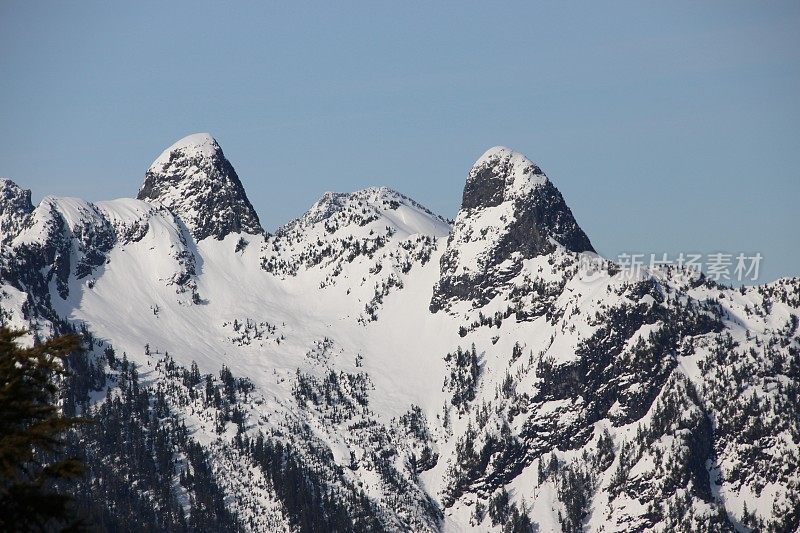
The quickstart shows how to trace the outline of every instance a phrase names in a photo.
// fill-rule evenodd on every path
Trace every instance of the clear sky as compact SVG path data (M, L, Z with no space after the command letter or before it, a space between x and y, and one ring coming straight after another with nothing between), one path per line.
M800 274L798 201L800 197L800 12L799 2L431 2L38 2L0 1L0 174L32 190L36 202L48 193L96 200L135 196L147 166L166 147L189 132L212 132L236 168L266 228L270 230L305 211L325 190L350 191L376 184L394 187L449 218L456 215L467 170L485 149L501 143L535 159L560 190L597 249L610 258L622 252L762 252L763 279Z

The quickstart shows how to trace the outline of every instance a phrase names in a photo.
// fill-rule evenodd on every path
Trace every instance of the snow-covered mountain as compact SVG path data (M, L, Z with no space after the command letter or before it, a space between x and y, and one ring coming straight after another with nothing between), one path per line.
M30 329L29 340L75 329L84 335L91 350L72 359L73 377L64 384L64 410L83 413L99 422L73 436L73 447L90 466L90 478L79 486L81 510L108 528L282 531L750 531L796 531L800 525L800 278L786 278L767 285L734 289L673 266L632 273L598 256L556 187L535 163L505 147L490 148L468 172L461 208L454 224L390 188L372 188L352 193L327 193L302 216L270 234L265 233L234 169L210 134L196 134L182 139L162 153L147 172L137 198L92 203L72 198L45 198L34 209L29 193L9 180L0 180L0 324Z
M467 178L461 206L441 262L441 277L435 286L430 310L434 312L453 301L472 300L478 305L484 305L509 281L521 272L523 260L551 253L560 247L573 252L595 252L587 236L578 225L560 193L537 166L522 155L503 147L496 147L489 150L475 163Z
M198 242L210 236L220 240L230 233L258 234L263 232L257 216L233 167L224 155L220 146L209 134L201 133L185 137L168 148L156 159L145 174L145 180L137 196L139 200L156 201L170 209L187 227Z

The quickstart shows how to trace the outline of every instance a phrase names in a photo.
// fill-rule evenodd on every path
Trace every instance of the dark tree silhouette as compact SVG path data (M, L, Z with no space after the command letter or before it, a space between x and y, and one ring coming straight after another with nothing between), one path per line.
M0 511L0 531L17 531L65 529L76 527L74 523L70 524L71 512L70 508L71 496L58 490L58 482L80 476L83 471L83 463L73 458L63 458L62 449L63 445L62 434L82 420L63 416L56 404L57 385L55 381L66 374L65 358L80 347L79 337L72 335L57 337L30 348L21 348L16 342L25 333L0 327Z

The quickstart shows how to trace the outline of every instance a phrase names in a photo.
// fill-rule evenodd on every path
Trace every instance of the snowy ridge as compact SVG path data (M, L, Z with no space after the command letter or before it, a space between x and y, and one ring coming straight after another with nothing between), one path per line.
M124 199L92 203L70 198L46 198L33 210L25 205L25 191L7 184L2 220L18 220L0 254L0 323L35 329L31 337L82 327L91 351L64 403L103 422L104 433L83 435L91 465L105 481L121 471L138 491L125 497L144 528L153 521L204 529L284 530L409 531L793 531L800 527L800 404L800 278L740 289L721 286L696 273L669 267L628 275L611 261L599 260L587 271L584 259L597 255L555 186L530 159L500 146L487 151L468 172L461 209L453 225L400 193L384 188L324 195L307 213L270 236L254 230L239 193L235 203L216 204L207 194L219 182L235 189L218 144L209 135L194 135L167 149L146 174L147 200ZM138 458L105 453L134 445L157 441L152 458L170 458L163 478L146 477ZM103 442L131 408L133 428L108 447Z
M357 225L362 227L384 218L389 225L406 236L419 233L440 237L449 234L449 225L447 221L401 193L385 187L372 187L352 193L341 193L327 192L301 217L278 230L278 235L285 235L295 231L304 231L322 222L329 221L337 225L328 224L325 228L328 233L334 233L342 227Z
M448 233L450 227L447 221L407 197L388 188L370 188L352 193L327 193L301 217L279 229L263 246L261 265L264 270L282 279L298 277L296 282L320 289L338 287L343 299L355 302L361 308L353 314L360 323L374 321L385 297L404 288L404 283L413 269L426 266L440 243Z

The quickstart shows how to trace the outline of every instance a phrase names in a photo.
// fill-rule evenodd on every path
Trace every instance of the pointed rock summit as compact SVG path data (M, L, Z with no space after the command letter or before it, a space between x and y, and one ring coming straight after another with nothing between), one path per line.
M579 226L561 194L540 168L523 155L505 147L498 146L490 149L479 158L468 174L463 194L462 203L440 264L442 276L435 286L430 308L434 312L446 307L451 301L469 300L481 304L488 302L500 287L519 273L522 260L550 253L560 246L573 252L594 251L589 239Z
M14 182L8 179L0 178L0 243L10 242L19 232L28 218L34 207L31 202L31 191L21 188Z
M231 163L227 160L216 140L209 133L197 133L183 138L168 148L155 160L146 173L145 180L137 196L140 200L157 201L167 207L184 222L197 241L210 237L221 239L231 233L243 233L256 234L264 232L258 218Z

